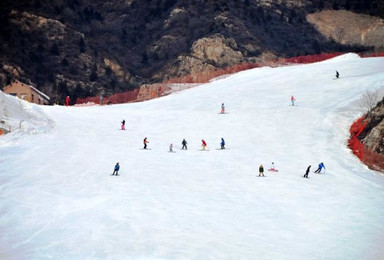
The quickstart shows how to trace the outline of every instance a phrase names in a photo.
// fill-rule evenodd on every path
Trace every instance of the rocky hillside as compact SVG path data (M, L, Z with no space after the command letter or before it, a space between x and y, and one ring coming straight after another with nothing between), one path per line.
M359 138L363 143L367 147L371 150L384 156L384 97L383 100L377 104L378 105L369 111L366 117L367 121L366 120L367 124L363 132L360 134Z
M337 17L341 11L359 15L351 19L377 19L384 16L384 2L379 0L364 1L356 0L333 1L329 0L258 0L192 0L188 1L176 0L63 0L2 0L0 6L0 89L16 78L27 83L33 83L40 90L49 95L54 102L59 102L67 95L78 97L95 96L101 94L108 95L137 88L144 84L160 82L166 79L218 68L223 68L237 63L256 62L279 57L288 57L326 52L359 51L376 51L383 47L377 41L381 40L382 26L379 19L377 33L366 41L354 41L352 24L348 23L343 24L344 31L336 35L333 30L340 32L336 27L328 31L323 29L334 25L322 22L325 18L310 15L326 10L335 10L327 16Z
M307 15L307 20L315 26L322 35L335 41L342 44L357 44L365 46L373 46L378 50L384 50L384 20L378 17L363 14L359 14L343 10L326 10Z

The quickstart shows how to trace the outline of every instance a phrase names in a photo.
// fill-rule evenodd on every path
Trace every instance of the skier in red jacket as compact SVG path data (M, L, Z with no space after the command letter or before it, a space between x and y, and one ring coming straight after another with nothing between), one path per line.
M144 147L143 149L147 149L147 143L149 143L149 140L148 142L147 137L145 137L143 141Z
M205 140L202 139L201 142L202 140L202 148L204 151L207 145L207 142L206 144Z
M65 106L69 106L70 102L70 98L68 95L65 100Z
M291 102L293 107L295 104L296 98L295 100L294 96L291 96Z

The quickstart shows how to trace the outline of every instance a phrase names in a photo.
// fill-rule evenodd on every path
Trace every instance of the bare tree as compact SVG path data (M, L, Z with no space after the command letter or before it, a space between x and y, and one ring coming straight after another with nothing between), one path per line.
M362 96L361 100L360 101L360 107L367 111L367 112L374 108L379 101L382 99L383 90L367 90L366 91Z

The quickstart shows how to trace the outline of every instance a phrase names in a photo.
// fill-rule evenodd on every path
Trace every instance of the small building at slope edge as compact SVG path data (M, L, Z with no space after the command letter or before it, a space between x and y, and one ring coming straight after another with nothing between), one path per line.
M26 84L21 82L17 80L14 81L14 82L4 88L4 93L12 95L32 103L43 105L48 105L50 100L50 98L45 94L38 90L34 87L31 85Z

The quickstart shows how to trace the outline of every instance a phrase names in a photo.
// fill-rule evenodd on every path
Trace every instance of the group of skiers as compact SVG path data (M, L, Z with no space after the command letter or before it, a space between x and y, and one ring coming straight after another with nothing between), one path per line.
M182 150L188 150L187 144L188 144L184 137L181 143L182 145L181 151ZM206 150L207 146L207 144L205 140L203 139L201 140L202 144L201 143L202 150ZM143 148L143 149L147 149L147 145L149 142L147 137L146 136L143 140L144 147ZM220 145L221 148L219 149L225 149L225 142L224 138L221 138ZM173 143L171 143L169 147L169 151L172 152L173 152Z
M119 162L117 162L114 168L114 172L110 175L114 175L118 176L119 175L118 172L120 168ZM322 169L326 170L325 169L325 166L323 162L322 162L318 165L318 169L314 172L320 174ZM259 177L264 177L264 168L262 164L259 167ZM308 175L310 171L311 165L309 165L303 177L308 179ZM273 171L276 172L279 170L275 169L274 161L273 163L272 161L272 165L269 171ZM170 152L173 152L173 144L170 144ZM183 143L185 140L186 139L183 139Z
M187 150L187 142L184 138L181 144L182 144L182 150ZM146 139L148 138L146 136L143 141L144 146L143 149L147 149L147 143L149 143L150 142ZM221 149L225 149L225 142L224 138L221 138L221 142L220 143ZM202 150L206 150L207 144L203 138L202 141ZM223 102L221 105L221 111L220 113L224 114L225 112L225 106ZM121 125L121 130L126 130L125 127L125 120L122 120ZM173 152L173 144L171 143L169 147L169 151L172 152Z
M325 171L325 166L323 162L321 162L318 166L318 168L314 173L320 174L323 168ZM262 164L259 167L259 175L257 176L261 177L265 176L264 173L264 168ZM308 178L308 175L310 171L311 165L309 165L303 177L306 178ZM275 169L275 167L274 162L272 162L272 165L269 171L277 172L279 170Z
M313 173L317 173L320 174L322 169L326 170L325 169L325 166L323 162L322 162L318 165L318 169ZM118 172L120 168L119 162L117 162L114 168L114 171L112 175L114 175L118 176ZM187 142L184 137L181 143L182 145L182 150L188 150L187 146ZM264 177L264 168L262 164L259 167L259 177ZM205 151L207 147L207 142L203 139L200 141L202 142L201 146L203 151ZM143 149L147 150L147 145L149 142L147 137L145 137L143 141L144 146ZM219 149L225 149L225 142L224 138L221 138L220 146L221 148ZM309 165L303 177L308 179L308 175L310 171L311 165ZM268 171L278 172L278 171L275 167L275 165L273 161L271 167ZM222 102L220 114L224 114L225 112L225 106ZM291 98L291 103L293 107L295 104L296 99L292 95ZM125 130L125 120L122 120L121 125L121 130ZM173 143L171 143L169 147L169 152L174 152L173 149ZM339 74L336 70L336 75L337 79L339 76Z
M320 174L322 169L326 170L324 169L326 169L324 164L322 161L318 166L318 168L315 172L314 170L314 173ZM309 165L303 177L306 178L308 178L308 175L310 171L311 165Z
M318 168L314 173L320 174L323 168L325 171L325 166L323 162L321 162L318 166ZM259 177L264 177L264 168L262 164L259 167ZM310 171L311 165L309 165L303 177L306 178L308 178L308 175ZM272 165L269 171L278 172L277 168L276 170L275 167L274 162L272 162Z

